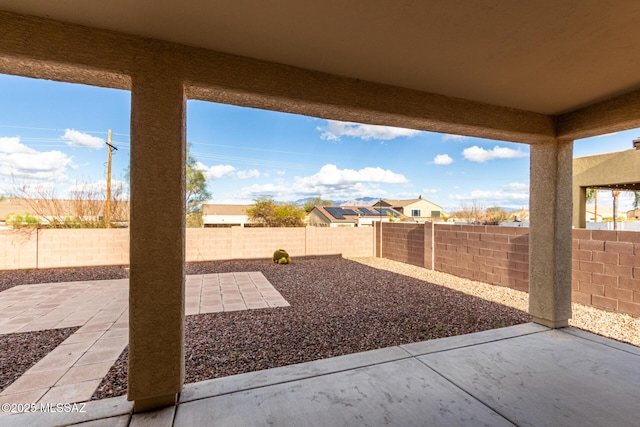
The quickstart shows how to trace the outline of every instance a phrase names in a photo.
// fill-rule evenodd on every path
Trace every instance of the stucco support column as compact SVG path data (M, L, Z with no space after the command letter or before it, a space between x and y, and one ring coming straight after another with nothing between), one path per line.
M574 209L573 214L573 226L576 228L586 228L586 194L587 188L579 186L573 186L573 203L576 208Z
M530 231L529 254L529 312L533 317L534 322L553 328L567 326L571 315L572 236L572 155L573 141L558 140L554 139L542 144L532 144L530 163Z
M132 77L131 148L131 191L129 316L130 320L128 398L134 401L134 411L141 412L174 404L184 382L184 359L185 189L185 94L182 82L169 80L164 76L152 72Z

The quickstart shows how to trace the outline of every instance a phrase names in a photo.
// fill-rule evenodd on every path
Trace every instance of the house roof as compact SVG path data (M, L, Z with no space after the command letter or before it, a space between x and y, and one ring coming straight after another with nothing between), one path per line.
M204 215L246 215L246 210L253 206L251 205L227 204L203 204L202 209Z
M316 206L314 210L320 213L332 222L341 223L351 223L358 220L358 218L374 218L385 217L389 214L399 219L403 215L391 208L380 208L356 206Z
M405 207L420 201L425 201L434 205L438 207L442 208L441 206L426 199L422 198L419 198L415 199L405 199L401 200L387 199L382 199L382 202L394 207Z
M105 201L103 200L76 200L60 199L46 200L15 198L5 198L0 201L0 221L4 221L9 214L29 214L35 216L72 216L80 214L89 215L102 215ZM123 200L112 200L112 207L117 203L120 208L120 216L128 216L129 206L129 201Z
M470 101L479 116L469 118L468 122L482 121L482 111L492 113L492 107L499 107L513 119L529 122L529 130L559 137L603 131L607 121L595 114L609 105L631 111L638 101L636 93L640 88L640 1L607 2L594 0L543 0L535 2L489 0L479 1L341 1L301 2L297 0L206 2L191 0L113 0L101 2L82 2L67 0L0 0L0 10L45 18L185 45L292 67L291 71L310 70L351 79L365 90L369 83L385 85L387 91L410 90L428 94L437 105L449 96L448 111L440 111L439 117L464 112L464 101ZM640 119L618 115L617 125L628 129L639 126ZM16 17L4 15L0 20L4 24L18 25ZM575 113L586 113L577 123ZM375 109L381 106L361 104L366 108Z

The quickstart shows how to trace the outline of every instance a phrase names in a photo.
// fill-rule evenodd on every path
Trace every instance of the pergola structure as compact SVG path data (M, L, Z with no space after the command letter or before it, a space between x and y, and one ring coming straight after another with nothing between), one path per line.
M573 202L574 206L573 217L573 226L579 228L586 228L586 189L591 188L601 190L640 191L640 148L577 158L573 159Z
M412 1L363 0L306 2L294 0L213 2L164 0L84 2L65 0L0 0L0 73L131 90L131 234L129 396L138 412L176 403L184 379L185 109L188 98L309 115L323 118L434 131L530 144L530 313L538 323L552 327L566 326L571 314L572 145L575 139L640 127L640 1L619 1L613 5L597 0L546 0L526 2L492 0Z

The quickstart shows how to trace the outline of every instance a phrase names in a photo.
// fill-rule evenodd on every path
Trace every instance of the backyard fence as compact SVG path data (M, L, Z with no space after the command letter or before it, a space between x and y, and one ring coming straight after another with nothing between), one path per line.
M186 229L186 262L257 258L271 258L275 249L284 248L293 257L341 254L345 256L363 257L374 255L374 228L250 228L234 227L232 228L214 228ZM0 231L0 270L69 267L104 265L129 265L129 229L32 229L28 231Z
M383 238L376 241L376 255L386 258L448 273L461 277L529 292L529 227L477 226L473 225L384 223L380 234L380 225L376 224L377 235ZM572 300L585 305L640 316L640 232L574 229L572 245Z
M378 256L467 278L524 291L529 290L529 229L525 227L477 226L470 225L382 223L377 223L375 227L347 228L314 227L296 228L214 228L186 230L186 262L258 258L270 258L277 248L286 249L292 257L340 254L353 257ZM575 229L573 234L572 300L582 304L640 316L640 232ZM90 266L97 265L129 265L129 229L36 229L29 231L0 231L0 270Z

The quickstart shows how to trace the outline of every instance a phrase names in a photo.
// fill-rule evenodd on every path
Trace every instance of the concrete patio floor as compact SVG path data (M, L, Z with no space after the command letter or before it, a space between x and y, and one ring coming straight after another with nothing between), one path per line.
M57 413L30 413L0 418L0 425L15 426L33 425L44 426L64 425L97 426L269 426L376 426L383 425L406 426L640 426L640 348L572 328L553 330L530 323L472 334L404 345L184 385L178 405L149 413L132 415L132 403L122 397L86 403L81 412Z

